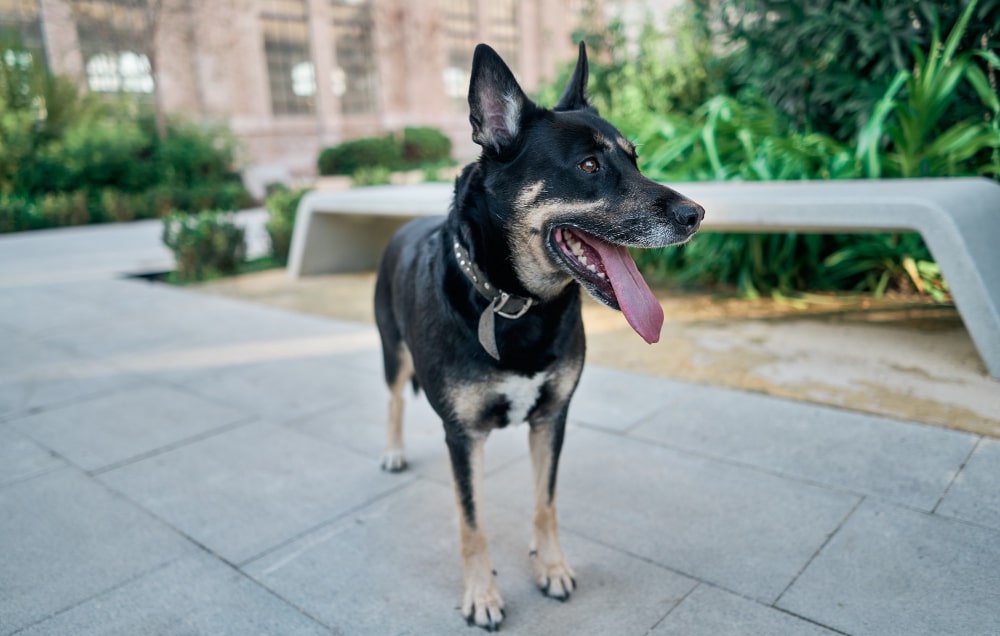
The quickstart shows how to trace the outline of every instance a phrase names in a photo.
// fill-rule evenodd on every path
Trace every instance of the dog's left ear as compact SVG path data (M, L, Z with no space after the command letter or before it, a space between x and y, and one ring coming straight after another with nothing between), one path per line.
M589 72L585 41L581 41L579 45L579 54L577 63L571 79L559 102L552 110L561 111L591 109L587 96L587 87Z
M524 93L510 70L497 53L486 44L479 44L474 51L468 100L470 108L470 119L473 129L473 140L485 149L500 155L512 145L521 129L525 114L537 107Z

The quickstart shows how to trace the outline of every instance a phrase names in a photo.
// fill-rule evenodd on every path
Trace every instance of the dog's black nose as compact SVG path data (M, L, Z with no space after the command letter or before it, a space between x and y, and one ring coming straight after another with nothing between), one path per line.
M689 201L683 203L677 204L673 207L673 213L678 224L683 227L690 228L698 225L704 217L705 211L699 204Z

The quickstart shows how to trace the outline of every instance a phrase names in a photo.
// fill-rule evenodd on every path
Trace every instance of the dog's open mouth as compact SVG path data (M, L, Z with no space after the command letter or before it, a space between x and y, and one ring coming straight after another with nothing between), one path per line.
M658 342L663 320L662 308L642 277L626 247L610 243L576 228L562 226L554 229L553 235L559 254L568 266L569 270L593 296L608 306L621 310L632 328L648 343Z

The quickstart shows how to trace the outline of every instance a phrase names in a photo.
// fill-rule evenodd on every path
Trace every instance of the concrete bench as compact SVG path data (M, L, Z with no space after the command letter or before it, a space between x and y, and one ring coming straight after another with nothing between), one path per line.
M916 231L922 235L949 284L957 308L991 376L1000 377L1000 185L990 180L975 178L725 183L677 183L677 189L706 207L706 217L702 227L705 231L756 232L828 232L843 233ZM372 270L392 232L405 221L420 216L447 213L452 194L451 184L424 184L413 186L383 186L332 193L317 192L306 195L300 204L289 260L289 274L294 278L310 274Z

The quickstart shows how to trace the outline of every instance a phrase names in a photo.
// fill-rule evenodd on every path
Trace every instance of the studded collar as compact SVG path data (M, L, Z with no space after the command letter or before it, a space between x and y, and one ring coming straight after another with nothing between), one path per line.
M454 254L460 269L481 296L488 300L489 304L480 317L478 329L479 341L488 354L496 360L500 359L495 337L495 314L511 320L522 317L533 305L533 299L512 295L497 288L487 280L485 276L472 260L467 250L456 240L453 245Z

